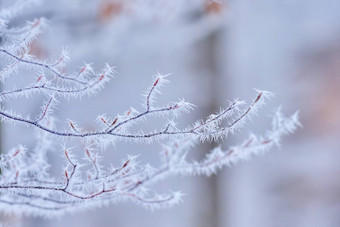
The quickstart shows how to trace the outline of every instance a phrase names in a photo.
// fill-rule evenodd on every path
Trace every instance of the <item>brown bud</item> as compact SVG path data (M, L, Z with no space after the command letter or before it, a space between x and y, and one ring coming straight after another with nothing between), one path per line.
M259 101L262 96L263 92L261 92L258 96L255 101L255 103Z
M40 75L37 80L36 82L38 82L42 79L43 75Z
M80 70L79 74L83 73L85 71L86 67L84 67Z
M66 148L65 151L64 150L66 158L69 159L69 158Z
M100 120L104 123L107 124L107 121L103 118L101 116Z
M265 140L260 143L262 144L265 145L263 144L267 144L273 141L269 139L267 140Z
M18 155L20 151L20 149L16 150L16 151L13 155L12 157L14 157Z
M111 125L112 127L115 123L116 125L116 123L118 119L118 117L116 118L115 119L112 123Z
M159 77L154 83L153 86L154 87L157 85L160 79Z
M32 29L33 28L37 27L40 23L41 20L39 19L32 25Z
M234 153L235 150L234 149L230 150L227 154L227 156L228 156Z
M87 156L91 158L91 157L90 153L88 149L86 149L86 152Z
M130 115L132 111L132 109L131 109L127 112L126 117Z
M124 168L129 164L130 160L128 160L124 163L123 168Z

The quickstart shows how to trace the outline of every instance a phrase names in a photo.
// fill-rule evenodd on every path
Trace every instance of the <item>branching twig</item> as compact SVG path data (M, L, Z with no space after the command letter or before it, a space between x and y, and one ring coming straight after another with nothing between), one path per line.
M159 194L151 190L154 183L170 175L180 174L189 175L201 174L208 175L215 173L219 168L268 150L279 143L282 136L292 132L299 126L297 114L285 119L279 112L273 117L273 128L263 136L251 136L241 144L225 150L218 147L209 152L203 160L190 162L185 158L193 146L201 142L220 140L237 131L242 127L247 119L252 116L271 93L257 90L256 98L248 107L242 108L243 102L238 101L230 102L227 108L209 116L204 120L199 120L184 127L176 127L175 119L182 113L192 111L193 105L183 100L168 104L162 107L156 107L154 100L160 92L160 87L167 82L166 75L158 74L145 94L145 103L141 112L132 107L123 114L118 114L111 119L103 115L98 117L100 125L91 131L86 131L76 125L75 121L69 119L67 131L53 125L53 109L59 98L68 98L79 97L96 93L112 76L115 70L107 64L99 74L94 73L88 63L76 73L68 74L63 71L68 58L67 52L63 52L61 56L50 63L38 60L34 57L29 55L32 42L40 30L43 20L37 20L21 28L7 28L6 23L2 23L1 8L0 13L0 35L5 38L0 47L0 56L7 65L0 72L0 78L3 83L6 77L20 71L22 66L27 66L34 74L35 82L20 88L12 88L0 94L0 104L6 104L10 98L32 96L40 93L46 96L47 102L43 104L41 113L33 119L16 113L4 107L0 111L0 120L10 123L19 123L37 129L38 136L36 148L28 152L22 145L0 156L0 211L51 216L65 212L123 200L132 200L150 209L166 207L178 203L183 195L179 192ZM107 169L101 166L98 148L108 144L112 144L120 140L126 140L132 142L151 142L156 140L163 143L165 151L161 151L164 156L158 168L137 161L136 157L128 156L118 167ZM64 142L77 137L85 146L85 157L87 161L83 161L69 149L63 148L66 165L64 173L54 177L50 175L47 153L54 149L53 145L61 137ZM144 133L141 123L144 119L154 128ZM160 126L154 123L157 115L164 117L166 123Z

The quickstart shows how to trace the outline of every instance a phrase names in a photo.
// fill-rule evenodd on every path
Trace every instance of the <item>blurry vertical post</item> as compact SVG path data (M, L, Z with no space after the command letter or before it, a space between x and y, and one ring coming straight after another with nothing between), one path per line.
M194 75L202 71L207 72L207 78L208 83L205 84L204 88L208 90L209 98L207 101L205 109L201 110L204 116L212 112L217 112L220 106L219 99L224 95L219 88L218 90L222 77L220 68L221 58L220 60L218 50L221 49L221 36L225 28L224 26L217 26L217 28L213 30L205 37L196 44L197 46L196 51L200 52L195 56L199 56L198 63L195 67ZM219 192L220 184L220 179L219 175L213 175L205 180L206 186L204 186L208 189L208 193L210 205L208 205L209 209L204 209L205 214L199 215L198 219L201 218L198 222L202 226L208 226L217 227L222 225L220 216L221 214L220 190ZM203 13L202 17L217 17L220 21L222 18L221 14L222 14L225 6L223 1L215 2L217 1L205 0L203 6ZM206 149L212 149L216 146L218 146L218 142L213 142L203 146L201 151L204 155ZM205 191L200 193L206 194Z

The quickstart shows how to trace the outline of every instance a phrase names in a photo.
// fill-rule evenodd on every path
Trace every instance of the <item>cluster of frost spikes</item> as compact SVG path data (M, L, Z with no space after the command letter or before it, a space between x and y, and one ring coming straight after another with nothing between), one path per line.
M80 97L96 93L111 78L114 71L112 67L106 65L101 73L95 73L87 63L78 72L66 74L64 68L69 56L64 52L55 61L42 61L30 55L30 46L44 23L44 19L39 19L20 28L8 28L5 21L0 19L0 34L2 41L0 48L0 59L7 64L0 71L0 80L3 84L8 77L20 75L21 69L30 70L34 76L31 83L24 87L4 91L0 93L0 103L4 104L12 99L40 94L46 96L46 102L42 104L42 112L34 118L21 115L5 108L0 109L0 117L3 122L22 124L37 129L37 146L29 152L23 146L19 146L0 156L0 211L9 212L51 216L63 213L125 200L130 200L151 209L167 207L180 202L182 193L178 192L156 193L152 187L159 180L174 174L196 175L200 174L209 175L216 172L219 168L268 150L279 143L282 136L292 132L300 125L296 114L285 119L278 111L274 116L272 129L262 136L252 135L241 144L224 151L218 147L209 152L203 160L195 162L186 160L187 154L198 143L209 141L219 141L226 138L231 133L237 132L271 94L263 91L258 91L253 101L247 106L242 102L236 100L228 103L227 108L185 127L176 126L175 120L180 114L193 110L193 105L183 100L177 101L161 107L156 107L155 100L161 88L167 81L167 75L156 75L150 87L144 95L145 102L141 111L131 108L124 113L111 117L102 115L97 118L98 128L92 131L83 130L74 120L69 120L66 131L54 124L53 109L56 103L62 99ZM99 149L123 140L148 143L156 140L163 145L161 165L156 167L138 162L135 157L129 156L118 166L107 169L100 164ZM46 153L54 149L56 138L61 138L65 141L70 138L79 138L85 146L81 153L86 159L80 159L71 148L63 147L66 166L58 176L51 176L49 172L49 164ZM141 121L153 122L153 118L160 115L168 121L163 127L143 132Z

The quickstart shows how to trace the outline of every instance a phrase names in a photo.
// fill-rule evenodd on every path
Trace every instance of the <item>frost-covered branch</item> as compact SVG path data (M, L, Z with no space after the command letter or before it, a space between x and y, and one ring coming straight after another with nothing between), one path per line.
M56 124L52 114L58 103L65 99L78 98L96 94L113 76L115 69L107 64L99 73L95 73L89 64L85 64L81 69L73 73L67 73L65 67L70 58L65 50L56 60L42 60L30 54L32 43L45 22L41 18L22 27L8 28L6 18L3 9L0 13L0 35L2 39L0 46L0 57L5 66L0 71L0 82L5 83L11 76L18 77L33 75L30 83L22 87L14 87L0 93L0 103L4 106L0 110L0 119L5 123L22 125L37 129L37 145L33 150L20 146L0 155L0 211L50 216L81 209L129 200L151 209L168 207L181 201L182 194L178 192L157 193L153 188L154 183L169 176L177 174L192 175L211 175L220 168L265 151L280 143L281 137L294 131L299 125L297 114L287 118L277 112L273 118L272 128L262 136L252 135L242 143L223 151L219 146L208 153L202 161L189 161L186 156L194 147L203 142L220 141L239 131L272 94L268 92L256 90L255 98L248 106L242 101L235 100L227 103L226 108L186 126L177 126L176 120L181 114L193 111L194 105L182 99L158 107L156 101L162 87L168 82L168 75L156 74L149 89L145 92L142 110L132 107L122 114L98 115L97 120L97 127L90 131L84 129L73 120L69 120L67 124ZM163 146L161 163L156 168L138 161L136 157L128 155L118 167L106 168L101 164L101 149L121 141L150 143L156 141ZM72 149L66 146L62 149L65 166L56 177L49 172L50 166L47 153L53 151L60 138L65 143L71 139L79 139L85 147ZM43 95L46 101L42 103L40 113L33 117L23 116L8 107L12 99L29 97ZM155 123L160 116L166 122L161 126ZM147 131L144 126L145 122L154 127Z
M1 110L0 113L4 120L10 120L15 122L28 124L55 135L65 137L75 137L88 138L94 137L99 140L104 139L108 141L114 141L115 137L118 137L132 140L137 139L141 140L146 139L168 136L185 136L190 135L202 141L211 140L216 140L239 128L243 121L247 116L256 111L257 108L263 104L263 98L269 96L269 92L259 91L257 97L249 107L242 111L238 108L243 102L235 101L230 103L229 107L217 114L213 114L205 121L196 122L193 126L188 126L183 129L179 129L172 127L174 123L169 123L162 129L149 132L138 131L134 133L127 129L132 125L136 124L147 117L151 117L157 115L168 115L177 116L180 112L193 110L192 104L182 100L164 107L153 107L150 103L151 96L156 87L164 77L163 75L158 75L146 98L146 111L140 112L134 109L130 109L125 115L119 115L109 124L109 120L102 116L99 117L100 121L107 127L93 131L81 131L75 128L74 123L70 120L70 129L67 131L62 131L47 127L37 121L27 118L21 116L12 112ZM30 89L19 89L19 92L30 92ZM2 92L0 96L8 94L12 92ZM236 118L228 121L227 117L232 117ZM227 121L225 125L221 125L224 120ZM33 87L37 89L44 89L40 87ZM107 136L102 139L101 136Z
M211 175L224 166L228 166L240 160L247 159L252 155L264 152L279 144L282 136L293 132L299 125L296 114L287 118L282 117L279 111L273 117L272 129L261 136L252 135L239 145L223 150L218 147L209 152L203 160L198 162L191 162L186 159L188 153L197 142L194 137L171 141L163 146L161 166L157 167L139 164L135 157L128 157L120 166L110 169L103 169L99 167L98 159L92 147L85 148L84 156L88 159L88 163L82 163L73 156L71 151L64 149L65 160L67 164L64 174L64 178L54 179L50 177L36 176L30 173L35 171L36 165L30 165L22 174L20 170L25 163L25 150L21 146L0 159L3 169L0 186L2 209L8 211L17 211L20 207L23 212L40 215L44 214L50 215L97 205L102 205L108 202L118 202L122 200L131 200L152 209L169 206L179 202L182 194L179 192L163 194L158 194L151 190L154 183L171 175L177 174L192 175ZM17 169L14 173L12 168L15 164ZM30 159L33 163L37 161ZM51 210L56 211L50 214Z

